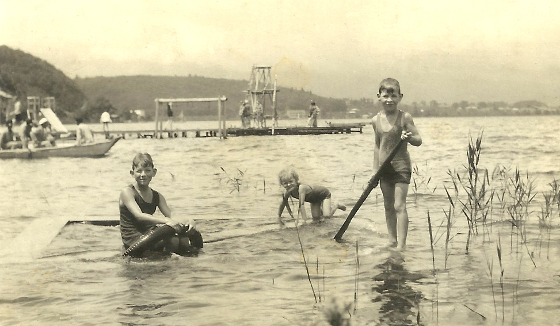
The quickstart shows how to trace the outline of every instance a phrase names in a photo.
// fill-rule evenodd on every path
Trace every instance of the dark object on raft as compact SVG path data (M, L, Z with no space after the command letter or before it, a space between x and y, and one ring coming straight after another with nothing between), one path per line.
M141 256L144 251L151 248L160 241L174 236L177 234L174 228L168 225L164 224L163 225L159 225L153 228L140 237L137 241L124 251L123 256L128 256L137 257ZM199 231L193 230L187 232L189 226L185 226L182 231L178 233L179 239L188 238L190 244L183 245L181 240L177 254L191 254L199 249L203 247L203 240Z

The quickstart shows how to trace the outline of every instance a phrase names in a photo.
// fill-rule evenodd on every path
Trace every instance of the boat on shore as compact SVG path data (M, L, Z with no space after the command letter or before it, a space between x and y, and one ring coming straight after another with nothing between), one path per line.
M99 142L77 145L46 147L31 149L27 150L23 149L5 150L0 150L0 159L12 159L16 158L23 159L44 158L55 157L66 157L89 158L103 157L116 142L123 137L117 137L112 139Z

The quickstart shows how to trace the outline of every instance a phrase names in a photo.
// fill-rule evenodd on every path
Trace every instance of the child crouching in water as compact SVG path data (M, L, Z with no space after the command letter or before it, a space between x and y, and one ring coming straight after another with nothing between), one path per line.
M123 189L119 197L120 225L121 236L125 249L124 256L143 257L146 251L161 251L169 253L173 252L182 255L194 253L203 246L202 238L199 232L195 229L195 224L191 219L187 226L171 218L171 211L163 195L151 188L149 184L157 172L151 157L149 153L139 153L133 158L131 174L135 181ZM165 218L153 216L158 207Z
M282 199L278 212L278 218L281 224L281 216L285 207L291 215L293 215L288 202L288 198L292 197L298 199L299 202L298 207L304 222L307 220L307 214L305 210L304 203L309 201L311 213L313 220L318 220L322 217L332 217L334 213L337 209L346 210L346 206L336 204L331 208L331 193L329 189L323 186L317 185L313 185L313 186L300 183L298 173L292 169L288 168L283 170L279 173L279 181L285 190L283 194Z

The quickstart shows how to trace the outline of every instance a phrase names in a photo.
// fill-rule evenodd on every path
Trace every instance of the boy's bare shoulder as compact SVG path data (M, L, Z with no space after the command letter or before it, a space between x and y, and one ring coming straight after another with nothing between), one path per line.
M376 127L376 122L379 115L380 117L380 113L382 112L379 112L373 116L371 120L372 127L375 129Z
M409 112L403 111L403 117L406 123L407 122L411 122L413 121L413 117L412 116Z
M128 194L133 194L133 190L131 186L129 185L126 186L121 189L121 195Z

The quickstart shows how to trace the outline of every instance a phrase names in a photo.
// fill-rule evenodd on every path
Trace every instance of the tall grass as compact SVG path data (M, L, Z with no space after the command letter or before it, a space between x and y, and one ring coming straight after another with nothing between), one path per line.
M552 219L555 214L555 210L560 218L560 184L557 179L552 182L548 184L551 190L543 192L544 206L541 207L541 213L539 217L539 228L540 232L539 243L539 256L540 254L540 248L542 247L543 235L543 229L546 233L547 239L547 248L546 255L547 259L550 259L550 242L552 226Z

